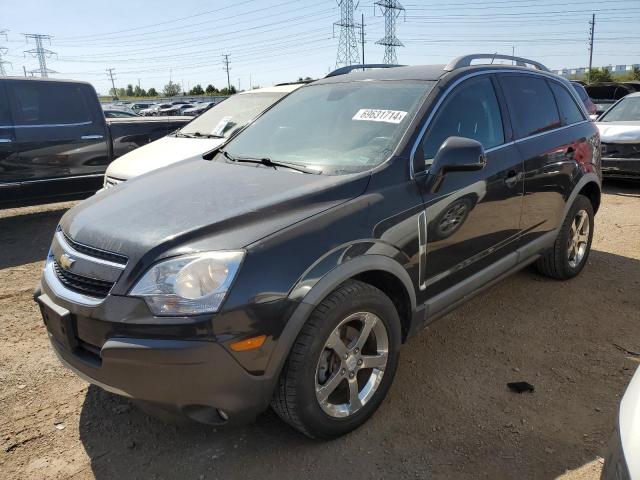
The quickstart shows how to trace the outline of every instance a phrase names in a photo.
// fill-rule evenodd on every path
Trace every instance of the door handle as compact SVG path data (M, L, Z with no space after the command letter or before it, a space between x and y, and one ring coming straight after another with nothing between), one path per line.
M505 180L505 184L510 187L514 186L519 181L520 177L519 173L515 170L512 169L507 172L507 177Z
M85 135L81 136L82 141L83 140L89 140L102 139L105 137L102 135Z

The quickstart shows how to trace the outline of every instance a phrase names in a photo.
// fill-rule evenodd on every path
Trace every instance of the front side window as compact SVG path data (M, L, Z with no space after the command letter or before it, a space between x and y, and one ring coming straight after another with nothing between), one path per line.
M597 120L600 122L631 121L640 121L640 96L635 96L631 97L627 97L620 101L616 104L600 118Z
M210 136L228 138L237 130L243 127L270 106L284 96L287 92L263 92L257 93L237 94L216 105L181 129L178 134L189 136Z
M585 120L581 111L570 93L561 85L555 82L550 82L551 88L556 99L557 103L564 125L571 125Z
M469 138L479 141L486 150L504 143L504 133L502 119L499 106L491 79L486 77L481 79L471 80L466 82L455 90L446 100L427 129L425 138L422 145L425 161L427 165L431 164L436 153L447 138L454 136Z
M258 119L229 144L226 149L231 156L242 158L268 158L274 161L293 163L313 168L325 174L345 174L368 170L384 162L391 154L409 125L426 94L432 89L435 82L427 81L361 81L359 82L331 83L305 86L291 94Z
M70 83L42 82L29 81L13 82L10 87L13 91L13 96L16 102L15 121L16 125L30 125L34 126L41 125L62 125L88 123L92 121L91 114L81 85Z
M528 75L502 75L501 82L509 108L517 138L523 138L557 128L561 125L558 109L550 87L545 79Z

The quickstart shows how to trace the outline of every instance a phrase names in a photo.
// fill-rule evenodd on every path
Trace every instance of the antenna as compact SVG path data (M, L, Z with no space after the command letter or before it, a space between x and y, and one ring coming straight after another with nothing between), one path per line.
M23 34L27 42L31 39L35 41L36 46L34 49L26 50L24 54L30 54L34 57L37 57L39 62L39 68L31 71L32 74L39 73L42 78L47 78L49 73L59 73L55 71L48 69L46 63L46 58L50 58L53 54L57 56L56 52L43 48L43 41L46 40L51 44L51 35L33 34Z
M336 0L341 10L341 17L339 22L334 23L334 37L336 26L340 28L338 48L336 60L336 67L348 66L359 63L358 41L355 29L359 27L354 21L354 11L357 7L352 0Z
M397 59L395 47L404 46L404 45L396 36L396 19L405 9L398 0L377 0L374 5L379 6L385 19L385 36L376 42L377 44L385 46L385 51L383 61L384 64L397 64Z

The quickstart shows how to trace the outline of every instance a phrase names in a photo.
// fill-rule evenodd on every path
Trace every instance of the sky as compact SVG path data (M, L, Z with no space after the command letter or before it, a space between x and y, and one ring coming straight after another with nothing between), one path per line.
M12 63L4 66L9 75L23 75L23 65L28 71L37 68L37 59L23 52L35 46L26 42L23 33L39 33L53 36L44 46L57 54L47 59L49 69L60 72L49 76L90 81L100 93L106 94L111 86L105 69L114 68L116 88L139 83L143 89L156 88L159 92L170 79L181 84L187 90L197 84L225 87L228 79L223 67L223 54L228 54L231 83L241 89L296 80L301 77L321 78L336 65L339 31L333 24L340 20L340 8L336 0L158 0L144 2L129 0L88 1L72 0L0 0L0 30L7 30L6 37L0 35L0 46L9 49L2 59ZM584 67L588 65L589 23L593 12L596 16L593 66L640 63L640 0L488 0L484 1L454 0L431 1L400 0L405 9L397 18L396 35L405 45L396 49L399 64L445 64L456 56L469 53L510 53L540 61L551 69ZM382 63L384 47L375 43L384 36L384 19L372 0L360 0L354 16L358 23L364 13L365 33L365 60L369 63Z

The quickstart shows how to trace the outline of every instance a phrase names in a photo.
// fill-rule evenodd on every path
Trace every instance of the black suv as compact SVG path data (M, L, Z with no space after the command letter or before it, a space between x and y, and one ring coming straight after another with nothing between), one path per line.
M331 439L363 424L381 404L394 379L401 343L483 288L535 261L541 273L563 280L576 276L587 262L600 195L600 147L598 133L571 85L534 61L507 56L515 65L472 65L477 59L504 57L471 54L447 65L388 68L334 75L300 88L267 111L227 144L199 158L166 167L99 194L71 209L60 221L36 296L55 350L65 364L92 383L155 408L176 411L198 421L218 425L250 419L271 406L287 422L310 437Z

